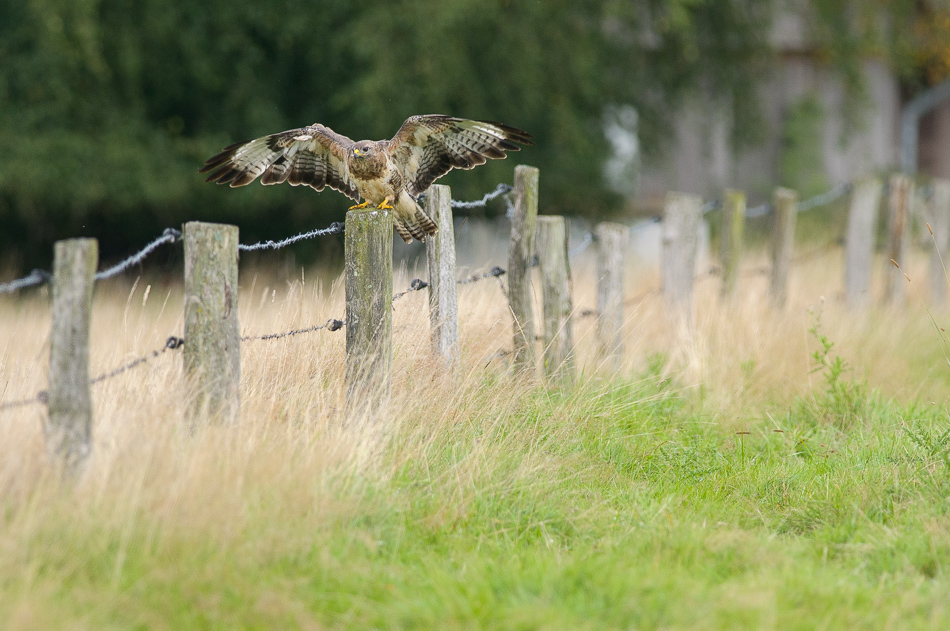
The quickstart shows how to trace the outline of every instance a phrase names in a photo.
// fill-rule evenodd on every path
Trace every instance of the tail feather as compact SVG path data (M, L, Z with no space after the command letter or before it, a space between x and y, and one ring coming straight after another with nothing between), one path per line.
M394 224L397 231L406 243L410 243L414 238L424 243L426 236L430 236L436 234L438 230L438 226L426 212L417 204L413 204L414 208L406 212L407 209L398 207Z

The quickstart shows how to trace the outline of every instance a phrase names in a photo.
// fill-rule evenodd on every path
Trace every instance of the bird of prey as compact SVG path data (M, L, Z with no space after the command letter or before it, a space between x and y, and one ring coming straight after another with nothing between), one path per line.
M518 144L533 145L532 136L525 131L499 123L464 119L441 115L419 115L408 118L392 139L379 141L363 140L356 142L320 124L316 124L230 145L206 162L199 172L211 172L206 181L237 187L247 185L259 177L263 186L289 182L292 186L307 185L321 192L326 185L359 203L350 209L365 208L371 204L377 208L393 210L395 229L407 243L437 233L437 226L416 200L436 180L454 168L471 169L491 159L504 159L507 151L520 151Z

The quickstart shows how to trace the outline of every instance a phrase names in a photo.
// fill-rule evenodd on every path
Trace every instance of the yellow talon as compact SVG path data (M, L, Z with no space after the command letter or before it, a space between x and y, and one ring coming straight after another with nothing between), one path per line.
M382 203L377 206L378 209L391 209L395 208L391 205L389 198L388 197L384 199Z
M368 201L365 201L361 203L356 205L351 206L348 210L361 209L366 209L369 203Z

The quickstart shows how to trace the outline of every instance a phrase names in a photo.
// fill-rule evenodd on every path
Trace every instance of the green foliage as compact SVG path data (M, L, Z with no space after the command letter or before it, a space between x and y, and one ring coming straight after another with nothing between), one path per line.
M820 373L826 382L824 392L801 400L798 406L798 413L807 423L823 425L828 424L843 430L866 424L873 407L873 394L869 393L865 383L846 379L845 375L852 370L844 358L836 354L832 355L834 344L821 330L821 310L811 310L813 322L809 332L819 344L819 348L813 352L812 357L814 363L812 373Z
M185 218L210 218L240 223L243 230L272 230L275 219L286 227L339 217L346 202L332 192L321 196L287 187L225 191L204 185L196 170L203 160L230 142L318 121L352 137L388 138L410 114L442 112L468 117L494 119L525 128L536 136L538 145L515 159L541 167L544 209L596 214L617 206L618 199L605 187L600 174L609 149L600 124L605 107L625 103L638 108L646 153L656 155L663 147L678 102L707 82L725 102L744 103L763 66L768 6L748 0L653 0L645 3L577 1L453 0L436 4L412 0L353 2L325 0L312 7L284 0L262 0L254 3L103 0L0 1L0 222L16 225L43 223L56 226L6 237L22 248L85 227L98 233L127 221L148 233ZM447 179L461 198L476 197L511 177L512 159Z
M779 161L779 177L781 185L798 191L803 198L818 194L828 189L828 182L823 157L823 140L825 124L825 114L816 95L812 94L803 98L789 107L784 118L782 134L782 149Z
M209 518L203 505L184 510L158 501L155 489L195 482L188 466L143 470L136 500L104 493L82 503L59 491L32 498L32 486L4 498L4 528L11 530L0 553L5 589L0 591L0 615L15 629L84 628L168 628L529 629L718 629L811 628L819 618L832 628L871 628L884 619L901 619L901 628L943 628L950 622L943 604L950 592L947 488L920 484L920 458L906 451L896 418L920 416L912 406L880 411L872 425L848 434L816 426L806 438L761 427L738 436L681 405L670 407L666 387L649 374L639 382L612 385L585 382L575 396L551 396L545 389L529 390L504 422L483 411L486 397L497 397L497 383L459 404L459 421L435 426L431 417L408 422L378 457L379 468L348 474L333 467L316 479L306 478L316 444L301 446L277 465L261 468L277 447L268 443L246 457L252 470L272 473L260 480L250 473L237 484L224 473L202 480L218 484L226 498ZM208 443L183 444L182 463ZM416 422L427 430L420 446L412 437Z

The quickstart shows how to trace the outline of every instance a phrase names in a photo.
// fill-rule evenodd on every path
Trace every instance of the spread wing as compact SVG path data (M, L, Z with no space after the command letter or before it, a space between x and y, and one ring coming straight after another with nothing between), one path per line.
M259 177L263 186L289 182L292 186L307 185L320 192L327 186L342 193L355 201L359 201L359 194L355 185L349 176L346 164L346 154L354 143L351 139L336 133L324 126L317 124L230 145L221 152L208 160L198 172L203 173L212 171L205 181L237 187L247 185Z
M470 169L485 163L489 159L506 158L506 151L520 151L518 144L533 145L532 136L522 130L495 122L468 120L442 115L421 115L408 118L389 144L389 150L402 170L407 182L406 187L411 195L417 196L426 190L435 180L444 175L453 168Z

